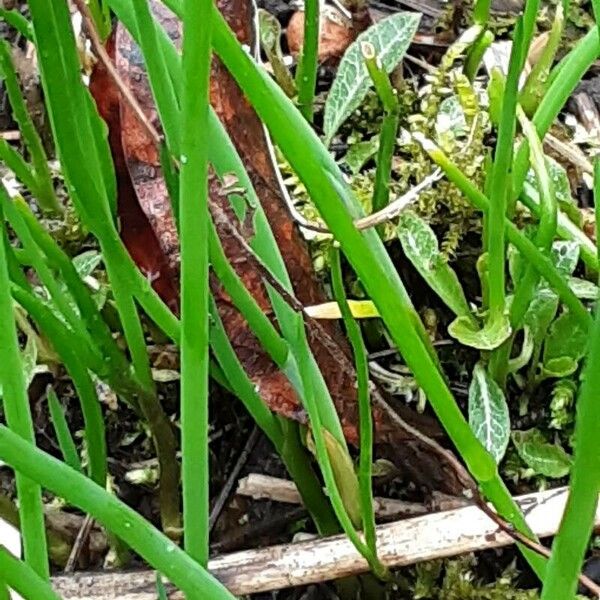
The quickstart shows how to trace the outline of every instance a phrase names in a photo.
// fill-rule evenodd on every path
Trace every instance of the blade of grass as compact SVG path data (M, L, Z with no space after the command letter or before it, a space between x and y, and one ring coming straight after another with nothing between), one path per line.
M569 496L559 531L554 540L541 595L542 600L553 600L557 598L573 598L576 592L577 582L586 549L591 537L600 488L600 457L598 453L598 440L600 436L600 406L598 402L598 391L600 387L600 311L597 307L595 323L590 333L589 351L584 372L582 377L583 381L577 403L575 434L575 451L571 475ZM595 185L598 192L598 180Z
M313 104L317 78L318 62L318 53L320 26L320 5L319 0L306 0L304 4L304 32L302 48L298 66L296 81L298 92L298 104L301 112L308 122L313 122Z
M211 298L211 348L227 376L233 391L242 402L255 421L271 440L290 474L297 485L305 506L312 516L321 535L331 535L339 531L335 517L323 492L322 487L312 468L305 449L301 442L297 425L287 419L278 418L266 407L255 386L249 379L237 357L226 334L215 304Z
M377 167L375 177L375 186L373 194L372 211L377 213L389 204L389 186L393 155L399 122L399 105L388 74L382 69L374 48L372 44L364 42L361 48L367 69L385 111L379 136L379 147L377 157Z
M0 242L0 323L0 381L3 391L3 407L7 424L19 437L35 445L35 438L29 403L13 313L13 303L10 293L5 246ZM23 474L16 473L16 483L21 529L25 560L41 579L49 579L49 570L42 498L40 486ZM0 210L2 236L6 236L3 212Z
M11 288L12 295L37 323L38 327L52 342L74 384L83 414L85 436L87 447L90 478L99 485L105 486L107 475L107 454L104 421L96 390L87 369L94 371L101 377L106 377L104 362L99 352L89 349L87 340L68 328L53 314L51 310L31 293L13 284ZM116 375L120 380L121 374Z
M24 159L6 140L0 138L0 159L15 175L18 180L35 196L37 188L37 184L33 170L29 164Z
M539 136L542 140L553 122L583 77L585 73L600 54L599 35L598 29L594 28L584 36L566 56L556 68L560 70L560 77L553 77L551 85L540 103L532 120ZM529 165L528 153L529 147L527 140L523 140L516 151L513 165L512 194L509 200L508 214L514 214L514 206L523 186Z
M19 32L23 37L29 41L33 41L33 32L30 22L16 9L10 9L0 8L0 19L4 20L8 24Z
M388 577L387 569L381 564L377 557L359 536L349 515L336 480L326 442L325 434L326 430L320 421L319 412L316 406L316 399L310 378L306 376L310 371L308 364L310 358L309 353L304 349L308 348L307 343L298 345L300 356L298 356L299 368L302 377L303 397L307 411L311 417L311 430L318 460L323 476L328 494L336 516L345 534L369 564L374 574L383 579ZM297 336L307 341L303 323L298 329Z
M81 462L77 448L68 426L64 410L54 390L49 387L47 394L48 404L53 428L65 463L78 472L83 472Z
M22 597L27 599L46 600L61 600L59 595L54 592L47 579L42 577L26 563L13 556L4 546L0 545L0 571L2 574L2 581L0 581L0 587L5 583ZM9 600L10 594L3 597ZM3 595L0 591L0 599Z
M507 77L502 102L501 116L490 183L489 207L487 213L487 245L489 284L489 311L488 324L492 326L504 319L506 307L505 287L505 253L506 249L504 221L506 217L507 197L511 187L505 183L510 180L510 167L512 162L513 142L515 135L519 77L524 60L523 51L523 27L522 20L518 20L513 33L513 41Z
M230 600L234 598L219 582L139 514L87 478L56 459L37 449L4 426L0 426L0 459L53 493L65 499L91 516L122 539L154 568L162 573L191 599L198 600Z
M41 209L46 212L60 214L64 211L55 193L47 158L40 137L35 128L22 95L15 68L11 57L10 46L3 39L0 43L0 75L3 79L15 120L18 126L24 141L30 153L33 166L33 171L35 178L35 188L30 190L35 195Z
M360 329L351 312L348 304L344 287L339 250L334 245L330 254L332 285L335 299L339 307L353 351L357 377L359 416L359 483L362 519L366 543L373 555L377 557L375 527L375 518L373 506L372 473L373 451L373 427L369 388L369 371L366 351Z
M546 166L546 161L541 142L537 136L535 129L525 115L522 109L518 109L522 128L529 142L531 162L536 176L540 193L540 220L535 239L535 245L543 252L550 251L557 229L557 221L558 205L552 180L548 173ZM499 348L492 353L489 366L490 372L499 385L504 387L508 370L508 365L511 352L516 333L521 326L530 303L534 296L539 279L539 274L532 265L527 265L524 275L517 285L510 307L510 319L513 332L510 338Z
M153 17L147 0L133 0L133 6L140 46L146 65L147 71L154 75L148 78L152 92L161 120L168 147L172 156L179 158L181 154L181 134L180 127L182 115L179 109L172 81L168 74L167 67L163 54L160 50L155 21Z
M180 188L181 301L182 305L181 328L181 400L183 504L185 549L190 556L204 566L208 563L209 543L209 503L208 394L209 337L208 320L209 281L208 276L208 139L202 136L208 128L209 83L211 50L211 0L184 0L182 65L183 69L182 128Z

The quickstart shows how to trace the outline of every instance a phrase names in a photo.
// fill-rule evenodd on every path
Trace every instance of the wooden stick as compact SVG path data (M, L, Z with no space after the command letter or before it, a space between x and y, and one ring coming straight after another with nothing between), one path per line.
M238 481L237 494L255 499L265 499L288 504L302 504L301 498L297 488L293 481L260 474L251 474ZM387 519L428 514L429 510L424 504L379 497L375 497L373 503L376 516Z
M232 553L209 561L209 570L235 594L242 595L325 581L367 571L367 564L345 537L337 536L310 541ZM383 563L390 567L406 566L417 562L510 545L515 539L499 530L496 524L476 506L467 506L459 509L417 517L377 527L378 550ZM81 573L71 577L61 576L53 579L54 588L67 600L107 600L115 598L122 600L152 600L156 597L155 575L151 570L120 573ZM553 536L558 529L569 490L565 487L516 498L527 519L528 524L538 537ZM184 599L180 592L172 592L171 599ZM600 525L600 508L595 515L595 526Z

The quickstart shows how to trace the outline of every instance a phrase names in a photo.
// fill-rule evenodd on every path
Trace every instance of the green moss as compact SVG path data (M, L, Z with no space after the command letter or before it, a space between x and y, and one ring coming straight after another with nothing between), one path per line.
M482 582L475 573L478 565L478 558L474 555L468 555L454 559L431 561L417 565L412 569L414 576L413 582L409 583L405 580L406 592L411 593L414 600L535 600L539 598L537 590L524 590L516 588L515 581L519 573L512 564L492 583Z

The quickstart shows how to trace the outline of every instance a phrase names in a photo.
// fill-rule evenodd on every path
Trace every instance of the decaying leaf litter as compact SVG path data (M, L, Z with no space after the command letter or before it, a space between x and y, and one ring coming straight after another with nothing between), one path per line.
M497 460L505 456L503 473L514 481L516 491L564 477L569 471L574 397L583 352L582 332L563 344L565 332L578 331L579 325L544 282L538 283L537 306L530 306L509 367L513 375L507 395L481 371L476 350L491 351L508 336L480 337L477 320L465 329L461 317L473 322L472 305L486 296L486 282L475 278L481 220L452 184L434 181L392 225L386 224L381 231L439 350L441 360L477 436ZM397 7L377 6L369 14L354 8L360 18L354 28L345 23L345 43L363 35L339 63L344 50L322 57L315 123L348 174L353 173L350 184L367 209L374 189L374 162L380 147L377 132L383 109L361 68L361 41L368 39L380 53L389 45L397 54L384 67L398 79L401 126L392 161L391 200L402 197L436 169L411 134L420 133L432 138L477 183L483 184L486 149L491 142L492 90L485 106L485 77L472 85L459 69L465 50L448 32L435 32L442 24L455 23L457 35L464 15L450 7L427 7L422 15L397 13ZM161 179L161 158L126 102L110 96L110 77L94 90L103 66L98 64L90 87L103 117L108 121L112 156L117 170L118 206L123 240L135 261L168 305L177 311L177 251L175 225L169 211L167 184ZM327 300L328 237L311 242L312 259L296 225L287 206L261 125L222 65L214 62L212 102L245 163L290 274L299 306L319 305ZM456 493L462 484L448 478L453 467L439 464L439 456L424 439L414 440L380 407L374 414L382 459L378 468L382 491L421 500L423 489ZM235 177L223 172L211 174L211 209L225 252L263 310L270 311L264 272L242 241L254 238L254 207ZM288 381L266 355L216 280L213 287L222 321L239 358L270 409L300 422L307 421ZM392 398L386 398L397 412L427 436L444 440L434 420L405 408L405 401L427 412L425 400L377 321L364 321L363 330L372 354L371 375ZM552 134L567 145L568 152L547 149L555 187L561 189L561 208L581 226L588 216L589 196L576 154L592 157L594 146L591 127L575 109ZM338 325L328 320L308 324L309 339L340 414L345 436L353 444L357 438L352 359ZM156 126L156 115L142 69L125 29L117 27L111 52L119 73ZM577 296L587 302L598 296L591 271L583 269L578 244L556 241L552 249L556 264ZM416 570L403 584L407 592L451 597L448 583L458 565L467 572L467 562ZM305 222L319 222L319 216L287 164L278 158L287 190ZM243 42L251 39L249 4L229 2L220 7ZM177 377L177 355L157 339L155 374L158 381ZM222 424L215 425L215 433L227 448L232 432L248 419L226 408ZM237 498L223 516L225 533L228 517L234 528L240 518L261 520L263 508L250 507L248 516ZM147 457L148 443L132 417L125 446ZM565 33L572 36L585 22L585 9L575 6ZM265 471L265 444L261 441L246 468ZM160 384L167 396L167 412L176 415L175 385ZM515 252L509 274L516 289L524 268ZM360 283L347 271L348 288L353 299L366 297ZM155 513L137 481L132 486L144 513ZM32 383L40 400L49 377L41 372ZM142 461L138 473L145 485L151 485L152 467ZM239 221L227 199L237 193L244 218ZM93 277L102 291L102 267L97 263L86 276ZM456 597L484 597L487 592L472 586ZM39 401L38 429L47 430L45 410ZM551 23L552 10L546 6L540 17L541 28ZM294 53L293 20L283 43ZM125 481L133 481L131 461L125 460ZM227 452L234 457L243 449L242 439ZM498 16L500 34L512 16ZM529 176L531 195L544 193ZM495 580L499 573L478 573L474 577ZM177 22L171 18L170 36L178 37ZM332 98L322 104L333 75ZM411 41L410 58L397 68ZM286 526L296 528L298 516L293 514ZM87 249L84 235L74 254ZM489 590L489 597L500 597L500 587ZM221 467L224 461L218 449L214 461ZM116 486L131 486L116 474ZM232 457L222 474L231 471ZM517 215L527 225L526 213Z

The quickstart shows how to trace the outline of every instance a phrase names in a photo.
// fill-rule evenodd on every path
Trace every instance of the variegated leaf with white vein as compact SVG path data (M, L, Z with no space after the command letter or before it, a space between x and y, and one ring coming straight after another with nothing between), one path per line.
M362 55L361 45L366 41L372 44L384 70L389 73L397 66L407 50L417 29L421 17L419 13L399 12L377 23L364 32L349 46L339 66L337 74L326 101L324 115L324 125L325 139L327 146L343 121L357 108L364 98L372 83Z
M503 392L496 382L491 378L482 364L478 363L475 367L469 390L468 402L469 422L471 428L479 440L499 464L505 453L510 437L510 420L508 408Z

